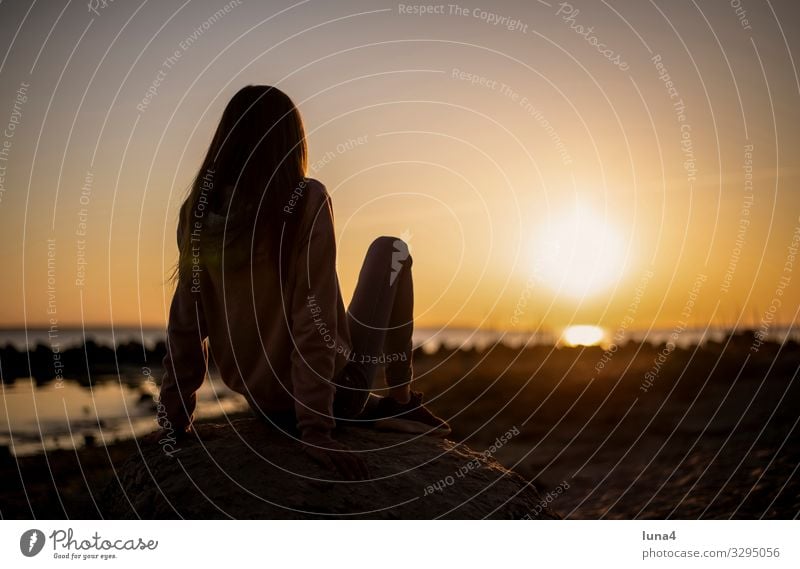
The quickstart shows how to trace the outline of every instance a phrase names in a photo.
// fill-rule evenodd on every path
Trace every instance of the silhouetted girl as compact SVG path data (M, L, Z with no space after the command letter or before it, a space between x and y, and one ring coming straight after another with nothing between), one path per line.
M336 271L336 250L331 199L322 183L305 177L307 160L306 140L300 114L288 96L272 86L247 86L229 101L189 195L181 207L177 233L179 259L175 274L177 284L169 314L168 347L160 399L163 406L161 429L180 434L190 431L197 393L206 375L207 361L212 358L227 386L246 397L256 414L267 417L293 411L306 451L351 479L367 475L362 460L331 438L336 418L369 422L378 428L444 435L451 429L422 405L420 393L411 392L412 370L413 293L410 256L406 243L394 237L379 237L369 247L349 309L344 309ZM366 405L379 366L384 366L389 395Z

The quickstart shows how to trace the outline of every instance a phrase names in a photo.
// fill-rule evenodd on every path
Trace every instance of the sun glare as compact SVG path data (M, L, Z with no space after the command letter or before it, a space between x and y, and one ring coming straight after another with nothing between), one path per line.
M563 333L562 338L563 343L569 346L591 346L600 344L605 339L605 332L603 328L592 325L574 325L566 328Z
M601 293L618 281L623 271L625 259L625 244L617 231L604 216L585 207L577 207L570 211L553 217L542 228L537 237L534 270L546 285L559 292L577 298L581 298Z

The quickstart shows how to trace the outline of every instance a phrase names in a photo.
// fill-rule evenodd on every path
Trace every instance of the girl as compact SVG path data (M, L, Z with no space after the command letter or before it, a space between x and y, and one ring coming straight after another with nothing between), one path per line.
M366 469L359 456L331 438L336 419L366 421L378 428L444 436L450 432L449 425L422 405L421 394L411 391L412 369L413 293L409 247L400 239L381 236L370 245L349 309L344 309L336 271L336 252L331 199L322 183L305 177L307 158L306 140L299 112L288 96L271 86L249 86L240 90L228 103L196 179L180 211L177 236L180 257L174 275L177 284L170 310L159 419L162 431L176 437L190 432L198 391L211 357L227 386L245 397L256 414L271 420L288 412L294 416L304 448L310 455L350 479L366 477ZM379 366L384 365L388 396L369 396Z

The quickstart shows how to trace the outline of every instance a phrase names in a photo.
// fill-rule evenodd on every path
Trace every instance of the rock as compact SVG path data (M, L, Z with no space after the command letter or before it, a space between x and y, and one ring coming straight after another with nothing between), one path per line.
M319 466L304 453L296 440L256 419L248 418L225 424L197 425L197 437L174 446L142 445L140 454L132 455L117 472L117 478L103 491L101 510L106 518L130 519L139 517L148 519L179 518L204 519L215 518L283 519L292 518L376 518L423 519L440 518L479 519L484 517L509 519L554 518L559 517L544 507L544 502L536 489L517 474L504 468L494 460L447 440L380 432L365 428L342 428L336 438L354 449L361 450L370 470L371 481L346 482Z

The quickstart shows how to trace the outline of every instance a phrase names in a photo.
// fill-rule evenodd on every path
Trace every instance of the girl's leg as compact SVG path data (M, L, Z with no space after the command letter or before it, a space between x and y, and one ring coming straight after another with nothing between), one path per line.
M367 386L372 387L379 366L385 365L385 375L390 395L402 403L408 400L412 378L413 284L411 269L412 261L407 244L399 238L383 236L375 240L368 249L348 311L348 321L355 366L366 380Z
M422 404L422 394L409 390L412 379L413 285L411 273L412 260L407 245L401 239L390 237L379 237L369 247L348 312L348 322L354 356L350 373L360 376L362 385L372 388L378 367L385 364L386 382L389 390L387 398L372 397L373 405L367 407L360 416L370 420L377 429L442 436L451 433L447 422L433 414Z

